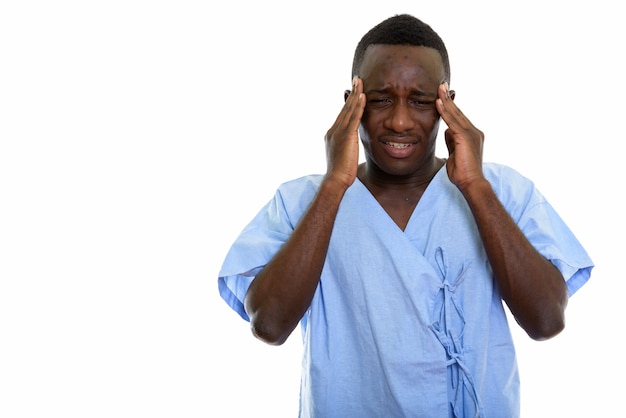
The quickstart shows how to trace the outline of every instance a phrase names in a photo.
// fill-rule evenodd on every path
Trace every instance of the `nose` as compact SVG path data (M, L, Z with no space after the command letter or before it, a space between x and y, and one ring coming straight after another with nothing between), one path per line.
M390 110L390 112L386 120L386 128L393 130L395 132L403 132L413 128L414 124L412 117L411 110L407 103L403 100L396 102Z

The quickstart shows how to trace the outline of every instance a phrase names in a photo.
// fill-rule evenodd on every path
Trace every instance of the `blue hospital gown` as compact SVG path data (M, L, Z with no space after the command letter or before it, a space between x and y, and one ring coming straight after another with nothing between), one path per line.
M310 307L302 319L303 354L299 417L343 418L350 417L519 417L519 379L514 347L504 307L472 215L464 198L448 178L444 167L435 176L420 200L403 232L358 179L347 191L340 206L320 281ZM323 177L313 174L282 184L273 198L244 229L226 256L218 280L220 295L244 319L249 320L243 306L245 293L254 276L271 258L287 239L314 196ZM591 259L567 226L529 180L506 166L486 162L484 172L504 206L534 246L562 272L571 296L588 280L593 266Z

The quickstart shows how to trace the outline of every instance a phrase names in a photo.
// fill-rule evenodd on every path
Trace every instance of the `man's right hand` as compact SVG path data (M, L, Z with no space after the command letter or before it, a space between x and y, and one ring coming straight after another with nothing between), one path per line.
M346 99L345 104L333 125L328 131L325 137L327 164L326 180L335 181L343 185L346 189L353 183L356 178L358 165L359 141L358 130L366 103L362 80L355 76L353 80L352 91L346 91Z

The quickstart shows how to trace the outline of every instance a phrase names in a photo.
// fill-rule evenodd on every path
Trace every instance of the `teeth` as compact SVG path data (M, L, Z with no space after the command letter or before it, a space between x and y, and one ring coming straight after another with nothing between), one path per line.
M410 146L412 144L405 144L393 142L387 142L386 144L392 147L397 148L406 148Z

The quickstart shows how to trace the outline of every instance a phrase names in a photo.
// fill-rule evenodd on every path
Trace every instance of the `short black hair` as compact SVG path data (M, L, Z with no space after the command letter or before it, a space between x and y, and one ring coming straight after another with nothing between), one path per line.
M369 30L361 39L356 48L353 60L352 71L352 77L359 75L359 70L364 58L366 50L369 46L378 44L393 45L402 45L423 46L433 48L437 50L441 56L444 67L446 81L450 82L450 67L448 53L445 45L442 39L430 26L419 19L408 14L399 14L386 19Z

